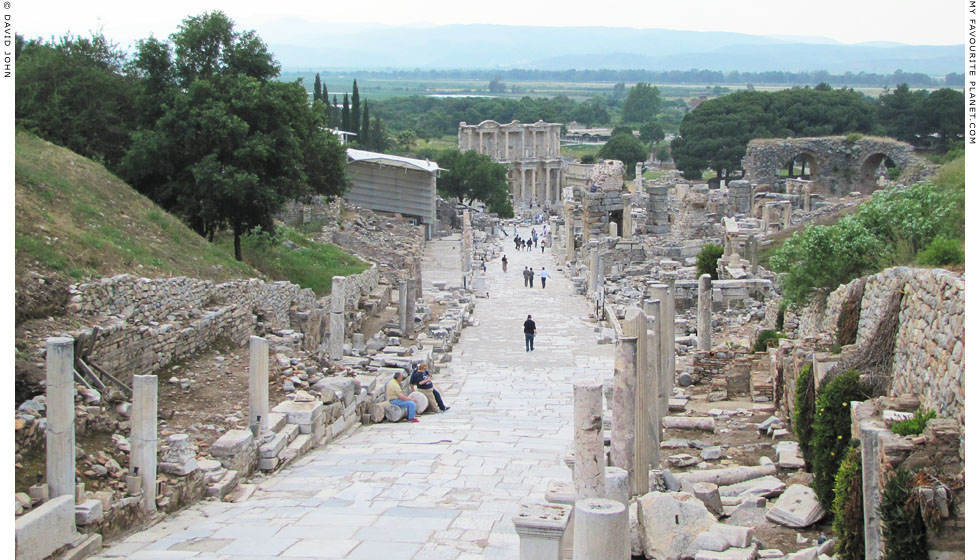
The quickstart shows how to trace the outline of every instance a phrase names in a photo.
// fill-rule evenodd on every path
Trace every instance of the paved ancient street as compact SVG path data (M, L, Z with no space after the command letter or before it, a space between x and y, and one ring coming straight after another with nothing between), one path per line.
M165 559L192 558L212 559L327 558L401 560L486 558L516 560L519 542L510 520L522 499L542 500L549 479L571 477L562 460L572 442L571 379L577 376L612 378L613 346L597 346L585 298L572 295L570 279L555 271L551 251L514 252L511 240L501 241L510 263L508 273L503 273L498 259L488 266L489 299L480 299L474 315L480 324L465 329L448 365L433 377L452 409L444 414L424 414L419 423L384 423L361 428L312 452L274 476L262 481L253 497L240 503L202 502L149 529L133 535L104 550L99 558ZM435 278L459 284L459 252L458 240L429 242L422 275L428 287ZM524 288L521 272L526 265L551 272L547 287ZM531 313L539 328L534 352L525 352L521 323Z

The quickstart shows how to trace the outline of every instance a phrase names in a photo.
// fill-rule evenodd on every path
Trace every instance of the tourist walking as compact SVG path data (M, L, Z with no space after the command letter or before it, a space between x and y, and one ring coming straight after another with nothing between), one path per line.
M508 261L506 255L503 255L502 260L502 268L503 272L507 273L507 269Z
M544 267L542 267L540 272L541 288L545 288L547 277L548 279L548 274Z
M527 352L534 350L534 337L536 333L536 327L535 323L532 319L532 316L529 314L526 321L524 323L524 328L526 351Z
M529 273L527 265L525 267L523 273L524 286L528 288L528 280L529 276L528 271Z

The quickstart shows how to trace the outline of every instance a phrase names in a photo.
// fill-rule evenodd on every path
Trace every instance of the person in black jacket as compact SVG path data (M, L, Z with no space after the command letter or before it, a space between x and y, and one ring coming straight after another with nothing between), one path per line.
M426 363L420 363L415 371L414 369L410 380L410 384L416 387L421 393L425 394L429 402L429 408L434 412L437 406L440 412L448 411L451 408L445 405L439 392L435 390L429 372L427 371L428 367Z
M526 352L533 351L534 349L534 338L536 330L536 326L530 314L529 314L526 321L524 323L524 332L525 336Z

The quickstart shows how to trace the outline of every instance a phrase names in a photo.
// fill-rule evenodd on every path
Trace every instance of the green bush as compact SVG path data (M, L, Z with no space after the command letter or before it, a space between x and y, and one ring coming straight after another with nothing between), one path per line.
M863 135L857 132L853 132L848 134L847 134L845 138L845 142L849 144L853 144L862 139Z
M697 270L697 276L699 277L704 274L710 274L713 280L718 280L717 265L718 259L722 257L724 253L724 249L721 245L706 243L698 253L696 262Z
M753 352L764 352L771 346L778 344L778 340L786 337L783 334L774 330L763 330L758 335L752 349Z
M812 450L811 445L813 421L815 409L815 390L812 372L812 363L807 363L800 371L797 377L795 395L795 405L792 420L792 425L799 442L799 447L805 461L808 466L812 464Z
M782 331L784 327L785 313L788 307L788 302L785 300L781 301L778 309L776 318L775 323L775 331Z
M915 491L912 474L901 468L887 482L878 508L878 512L882 527L882 533L885 543L883 560L902 560L927 558L926 526L920 514L917 500L909 500Z
M852 447L841 464L835 479L833 509L833 529L836 540L836 557L840 560L865 560L864 535L864 523L861 455L860 448Z
M834 481L840 464L846 454L851 438L851 401L862 401L869 398L869 391L864 387L856 370L850 369L822 382L816 396L811 442L812 453L813 489L824 508L830 510L832 506Z
M897 180L901 175L901 169L897 167L892 167L887 169L887 178L893 181Z
M921 434L924 430L928 421L937 417L936 411L931 409L925 412L920 408L915 413L912 418L897 422L891 426L891 432L904 436L917 435Z
M964 264L964 252L962 244L957 240L953 239L949 239L943 236L936 236L928 246L917 254L916 260L919 265L932 266L943 266Z

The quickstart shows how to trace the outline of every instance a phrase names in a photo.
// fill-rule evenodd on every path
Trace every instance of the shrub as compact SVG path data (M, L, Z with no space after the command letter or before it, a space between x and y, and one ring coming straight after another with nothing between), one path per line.
M921 434L924 430L928 421L937 417L936 411L931 409L925 412L920 408L915 413L912 418L897 422L891 426L891 432L904 436L917 435Z
M863 134L856 132L848 133L845 138L845 142L849 144L853 144L857 142L863 138Z
M865 560L864 535L864 523L861 455L860 448L852 447L841 464L835 479L833 509L833 530L837 542L835 550L838 560Z
M916 490L911 473L901 468L887 482L878 509L885 546L883 560L901 560L923 558L927 558L926 528L919 511L918 500L909 500Z
M949 239L944 236L936 236L927 247L918 253L916 260L919 265L932 266L942 266L963 264L964 260L964 253L962 245L958 240L953 239Z
M786 336L774 330L763 330L758 335L752 349L753 352L764 352L771 346L778 344L778 340Z
M851 439L851 424L850 405L851 401L863 401L869 397L869 391L864 387L856 370L852 369L832 377L828 376L821 384L816 396L811 442L812 453L813 489L824 508L830 510L832 506L834 481L840 464L844 457Z
M784 327L785 313L788 307L788 302L785 300L781 301L778 309L776 318L775 323L775 331L782 331Z
M811 445L813 420L815 409L815 390L812 372L812 363L807 363L800 371L797 377L795 396L795 405L792 420L793 428L799 442L799 447L805 461L808 466L812 464L812 450Z
M696 262L697 270L697 276L699 277L704 274L710 274L713 280L718 280L717 265L718 259L722 257L724 253L724 248L720 245L709 243L702 246L702 250L698 253Z

